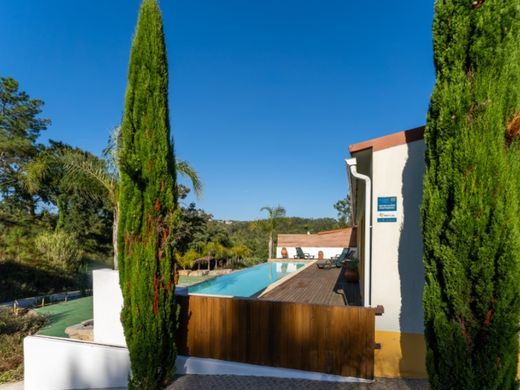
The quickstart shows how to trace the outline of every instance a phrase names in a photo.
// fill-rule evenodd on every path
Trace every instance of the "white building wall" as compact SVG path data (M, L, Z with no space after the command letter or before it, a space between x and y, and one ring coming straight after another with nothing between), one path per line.
M424 161L425 141L421 140L373 152L373 188L372 215L373 219L372 242L372 305L384 305L385 315L377 317L376 329L380 330L419 333L423 333L423 313L422 300L424 280L424 271L422 261L422 237L420 227L420 207L422 196L422 184L425 167ZM388 197L397 196L397 222L377 222L378 212L378 197Z
M122 325L120 319L120 313L123 306L123 299L119 283L119 272L109 269L93 270L93 303L94 325L94 342L122 346L126 346L126 342Z
M308 253L316 259L318 258L318 252L323 250L324 255L324 259L329 259L334 256L341 254L344 248L334 247L302 247L303 253ZM285 247L288 252L288 258L293 260L296 253L296 247ZM283 247L276 246L276 258L280 259L282 258L281 251Z

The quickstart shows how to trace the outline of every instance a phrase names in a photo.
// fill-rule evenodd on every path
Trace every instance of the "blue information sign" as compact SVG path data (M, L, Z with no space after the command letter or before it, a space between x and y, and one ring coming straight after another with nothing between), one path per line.
M378 197L377 200L377 210L380 211L397 211L397 199L396 195L391 197Z
M377 197L377 209L378 213L377 218L377 222L397 222L397 196L391 196L387 197Z

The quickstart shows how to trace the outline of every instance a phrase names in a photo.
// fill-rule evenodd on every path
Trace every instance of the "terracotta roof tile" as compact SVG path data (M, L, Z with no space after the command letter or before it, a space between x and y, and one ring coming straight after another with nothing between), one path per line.
M341 229L321 232L317 234L278 234L278 239L277 246L280 247L341 247L339 248L348 247L356 247L356 238L355 229L349 228Z

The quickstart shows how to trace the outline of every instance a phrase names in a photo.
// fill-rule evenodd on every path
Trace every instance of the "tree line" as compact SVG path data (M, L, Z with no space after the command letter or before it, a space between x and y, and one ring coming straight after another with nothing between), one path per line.
M121 129L118 125L107 138L107 145L100 156L56 140L49 140L45 145L38 140L52 122L42 114L44 105L43 100L31 98L25 91L21 90L17 81L3 76L0 80L0 267L4 270L9 269L13 280L0 276L0 301L40 293L81 286L88 280L88 271L93 265L117 267L117 230L120 208L118 203L120 172L117 155L121 137ZM275 246L276 232L302 233L326 230L345 225L341 218L304 219L282 215L276 216L276 227L270 218L253 221L218 221L194 203L185 204L187 196L192 190L198 198L203 190L202 181L197 172L187 161L175 160L176 173L184 178L185 185L175 181L175 192L180 204L171 220L176 226L172 240L177 264L183 268L193 268L222 265L234 267L247 266L269 258L268 242ZM40 280L46 280L49 288L33 282L36 271Z

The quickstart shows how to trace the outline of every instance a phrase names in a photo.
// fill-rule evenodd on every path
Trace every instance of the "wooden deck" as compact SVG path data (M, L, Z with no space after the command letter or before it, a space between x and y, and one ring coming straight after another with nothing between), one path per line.
M276 301L330 305L337 306L361 306L361 301L358 283L347 283L344 277L344 268L320 269L314 264L307 268L277 287L260 297L260 299Z

